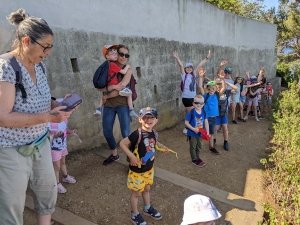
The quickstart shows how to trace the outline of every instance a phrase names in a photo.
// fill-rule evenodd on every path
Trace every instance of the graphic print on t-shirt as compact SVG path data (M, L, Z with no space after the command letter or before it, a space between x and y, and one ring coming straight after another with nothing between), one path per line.
M150 158L151 162L154 158L155 150L155 140L152 138L148 139L150 138L145 138L144 141L143 140L146 149L146 153L144 157L142 158L141 159L142 165L145 165Z
M53 138L51 145L51 149L54 150L65 150L67 147L66 139L66 135L67 125L65 121L62 122L57 124L57 129L56 133L60 132L61 130L62 134L61 135L55 138ZM49 128L51 131L51 126L49 123Z
M195 127L196 128L203 128L203 120L202 115L200 118L194 117L196 122Z

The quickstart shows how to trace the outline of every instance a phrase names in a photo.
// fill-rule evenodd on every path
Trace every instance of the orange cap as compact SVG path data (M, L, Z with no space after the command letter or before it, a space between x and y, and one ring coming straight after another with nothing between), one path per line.
M113 45L104 45L104 47L102 49L103 56L106 58L107 51L108 49L113 47L117 48L120 46L116 44Z

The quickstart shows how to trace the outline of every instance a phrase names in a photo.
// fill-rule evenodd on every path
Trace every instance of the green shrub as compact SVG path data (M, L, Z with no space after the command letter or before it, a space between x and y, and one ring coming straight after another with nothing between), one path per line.
M274 136L272 140L273 148L273 152L268 159L262 159L261 162L266 168L266 184L276 202L279 206L280 212L277 211L269 205L265 203L265 211L269 213L269 219L262 224L270 224L293 225L300 224L300 128L300 87L295 81L289 85L289 90L282 92L281 97L273 109L273 113L274 123L273 121Z

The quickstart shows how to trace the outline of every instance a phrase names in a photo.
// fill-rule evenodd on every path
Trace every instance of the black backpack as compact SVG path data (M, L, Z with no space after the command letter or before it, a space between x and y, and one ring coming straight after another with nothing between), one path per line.
M27 94L24 87L22 83L22 77L21 68L18 63L16 59L12 54L8 53L3 53L5 54L0 55L0 59L1 58L5 60L11 65L15 72L16 76L16 84L15 82L16 91L21 91L22 95L23 103L27 103L26 97L27 99ZM42 69L44 74L45 74L45 69L42 63L40 61L39 65Z
M108 83L118 74L115 74L111 77L109 77L109 69L110 63L107 59L104 63L99 66L94 75L93 79L93 83L95 88L104 88L108 86Z

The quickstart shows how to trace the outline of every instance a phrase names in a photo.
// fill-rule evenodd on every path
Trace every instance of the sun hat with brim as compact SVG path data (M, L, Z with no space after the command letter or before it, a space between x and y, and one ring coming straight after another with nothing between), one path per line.
M197 194L189 197L185 200L184 205L184 212L183 219L181 225L187 225L196 223L201 222L206 222L213 221L218 219L222 216L221 215L211 200L207 197L202 195Z
M207 84L207 86L217 86L217 83L214 81L209 81Z
M185 65L185 69L186 68L190 66L193 67L193 64L191 62L187 62Z
M119 46L120 45L114 44L112 45L104 45L104 47L102 49L103 56L106 57L108 49L112 48L113 47L117 49Z

